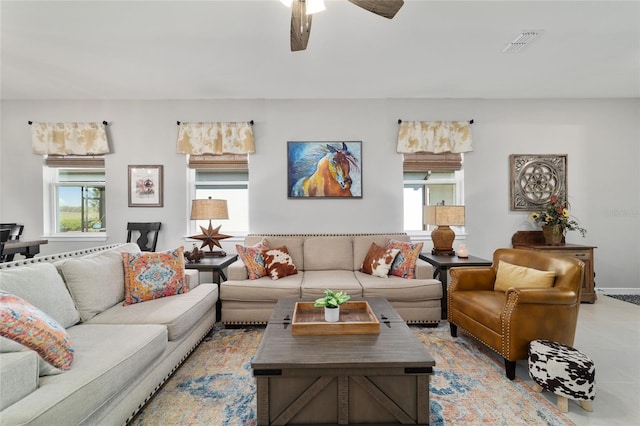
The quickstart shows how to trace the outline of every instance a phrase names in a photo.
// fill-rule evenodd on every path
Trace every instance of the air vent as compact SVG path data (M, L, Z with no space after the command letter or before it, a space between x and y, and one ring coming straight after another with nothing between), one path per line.
M502 51L502 53L517 53L525 47L532 43L537 37L541 35L543 31L539 30L527 30L529 31L524 31L520 34L512 41L506 45Z

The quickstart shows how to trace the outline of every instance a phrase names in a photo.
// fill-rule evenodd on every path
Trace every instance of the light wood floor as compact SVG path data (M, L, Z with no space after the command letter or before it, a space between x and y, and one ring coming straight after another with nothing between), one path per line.
M582 409L576 401L569 401L567 417L578 425L600 425L604 426L621 425L625 426L640 425L640 306L598 294L598 299L595 304L581 304L580 308L577 332L574 347L587 355L594 361L596 369L596 397L592 404L594 412L588 412ZM533 383L528 374L526 361L518 361L516 375L532 387ZM546 398L555 404L556 396L547 392L543 392Z

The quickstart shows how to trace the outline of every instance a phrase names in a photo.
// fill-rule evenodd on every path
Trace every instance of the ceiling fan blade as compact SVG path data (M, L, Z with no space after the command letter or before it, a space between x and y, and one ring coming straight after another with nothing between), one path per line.
M311 30L312 15L306 15L306 2L301 0L293 0L292 9L290 33L290 41L291 51L297 51L306 50Z
M352 3L358 6L371 12L389 19L392 19L404 4L404 0L348 0Z

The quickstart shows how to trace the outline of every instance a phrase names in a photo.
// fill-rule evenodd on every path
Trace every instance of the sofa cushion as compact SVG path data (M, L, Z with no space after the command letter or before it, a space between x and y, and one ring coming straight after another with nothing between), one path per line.
M226 281L221 284L220 289L220 297L222 301L259 302L275 302L281 298L300 298L300 287L305 273L301 272L295 275L291 275L274 281L268 277L264 277L256 280Z
M381 247L374 243L372 243L368 253L363 262L360 272L370 275L383 278L387 278L392 264L396 256L400 250L391 248Z
M246 268L249 279L257 279L266 276L267 274L264 263L264 258L262 252L263 250L268 248L264 239L259 242L251 246L246 246L236 245L236 250L240 259L241 259Z
M264 259L267 274L273 281L287 276L297 274L297 270L290 255L289 254L286 246L276 248L266 249L261 252Z
M382 297L390 301L398 301L415 302L429 300L441 300L443 295L441 282L435 279L406 279L390 275L387 280L382 280L377 277L365 274L366 273L356 272L355 276L362 285L364 297Z
M310 271L315 270L319 271L326 270L354 270L353 253L353 245L351 236L325 236L311 237L305 238L304 245L304 271Z
M216 284L201 284L188 292L173 296L125 306L118 304L89 320L87 324L160 324L166 326L169 340L172 341L180 338L205 316L206 312L214 310L218 297L218 289Z
M4 353L0 355L0 411L3 410L36 390L38 382L38 362L39 356L33 351L22 352Z
M336 291L344 291L352 297L362 297L362 288L355 276L353 271L335 270L330 271L305 271L302 286L302 293L300 297L314 299L324 296L324 290L329 289Z
M500 260L499 262L494 285L494 290L505 292L510 288L548 288L553 287L555 279L555 271L542 271L535 269L522 266L516 265Z
M391 248L397 248L401 250L396 257L391 268L390 274L403 278L412 279L415 277L415 266L423 246L423 242L417 243L411 243L389 239L387 246Z
M122 248L114 249L77 258L65 259L54 264L63 278L80 314L82 321L87 321L99 313L123 301L125 297L124 290L124 268L121 253L131 248L131 253L141 253L137 244L131 243Z
M65 328L72 326L80 320L80 316L68 291L61 277L52 263L41 262L37 264L16 268L9 268L0 270L0 289L20 297L50 316Z
M0 335L23 345L35 351L46 361L55 367L64 370L68 370L73 362L74 352L70 338L66 331L58 322L23 299L4 291L0 291Z
M47 362L34 351L23 345L19 343L4 337L0 337L0 353L30 352L32 352L36 356L38 363L38 375L43 376L62 373L63 371L55 367Z
M70 423L70 419L89 419L95 411L99 410L149 372L150 367L156 363L167 347L167 329L161 325L103 325L81 324L68 329L69 333L76 346L76 356L72 369L62 374L40 378L40 386L27 398L18 401L2 413L2 420L8 424L36 424L65 425Z
M189 288L186 284L184 275L185 265L183 246L173 250L161 252L121 253L124 263L125 300L124 304L128 305L165 297L188 292Z
M277 247L286 246L293 260L293 262L298 270L305 270L303 250L304 238L305 237L296 235L292 236L283 235L281 236L274 236L269 235L265 236L249 236L245 237L245 246L253 245L264 239L268 247Z

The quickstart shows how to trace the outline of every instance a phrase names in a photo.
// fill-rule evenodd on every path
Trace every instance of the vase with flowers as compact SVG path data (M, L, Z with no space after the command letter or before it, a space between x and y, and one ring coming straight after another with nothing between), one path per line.
M552 195L548 203L543 206L543 210L536 212L532 212L528 218L542 227L544 237L547 244L557 245L562 243L562 238L565 234L567 230L580 232L583 238L586 234L586 230L580 226L576 219L571 216L569 212L567 203L559 200L556 195Z

